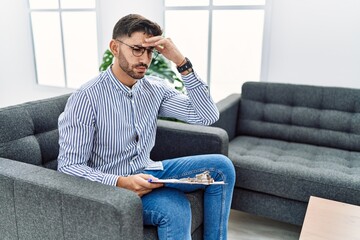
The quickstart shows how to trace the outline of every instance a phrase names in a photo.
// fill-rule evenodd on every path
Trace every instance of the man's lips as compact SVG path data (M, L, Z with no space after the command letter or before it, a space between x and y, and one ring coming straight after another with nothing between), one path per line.
M148 69L146 67L140 66L135 68L138 70L141 71L145 71Z
M144 72L148 69L148 65L143 63L135 65L135 67L138 71L143 72Z

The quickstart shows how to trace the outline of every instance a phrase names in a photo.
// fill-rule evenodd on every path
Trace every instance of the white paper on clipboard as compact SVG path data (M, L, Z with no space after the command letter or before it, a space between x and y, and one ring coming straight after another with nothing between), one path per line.
M181 184L193 184L210 185L224 185L225 183L224 181L208 182L202 182L186 180L172 179L158 179L156 180L152 179L147 180L151 183L164 183Z

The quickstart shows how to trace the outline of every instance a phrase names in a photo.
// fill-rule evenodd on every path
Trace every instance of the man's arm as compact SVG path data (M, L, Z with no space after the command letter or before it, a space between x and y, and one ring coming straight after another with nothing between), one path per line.
M217 108L215 104L209 94L208 90L207 85L200 80L196 74L193 72L185 76L182 76L185 86L187 90L187 95L183 94L179 92L174 89L169 89L165 96L158 115L162 116L173 117L186 122L193 124L205 125L209 125L217 121L219 117L219 113Z
M152 191L152 190L163 186L163 184L152 184L148 182L148 179L157 179L152 176L144 174L139 174L131 176L123 177L111 174L107 174L103 172L96 170L88 166L88 162L91 156L95 130L95 117L93 113L94 112L89 100L83 92L77 92L70 97L64 112L59 116L59 140L60 150L58 158L58 171L71 175L85 178L92 181L96 181L105 184L124 188L133 191L140 197Z
M98 171L88 166L88 162L90 158L93 145L93 141L95 130L95 119L94 112L89 100L84 92L75 92L69 99L64 111L59 118L59 143L60 147L58 159L58 171L71 175L82 177L92 181L96 181L104 184L116 186L118 176L110 174L106 174L100 171Z
M192 69L189 69L182 72L181 73L188 95L181 94L169 91L164 100L159 113L161 116L173 117L186 122L196 124L209 125L217 121L219 117L219 112L214 102L210 96L207 85L202 81ZM184 56L175 45L170 38L165 38L161 36L156 36L145 39L146 43L143 44L144 47L154 47L165 57L176 64L179 67L185 65L187 61Z

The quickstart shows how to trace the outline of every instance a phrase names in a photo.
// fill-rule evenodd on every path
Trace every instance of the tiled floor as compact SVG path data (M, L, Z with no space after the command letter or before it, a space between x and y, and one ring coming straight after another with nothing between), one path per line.
M228 240L294 240L298 240L301 232L301 227L276 221L261 217L252 215L242 212L234 210L231 210L229 224Z

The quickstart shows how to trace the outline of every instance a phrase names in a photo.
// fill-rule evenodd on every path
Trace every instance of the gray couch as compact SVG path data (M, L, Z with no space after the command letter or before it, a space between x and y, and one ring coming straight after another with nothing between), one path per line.
M256 82L247 82L242 87L241 95L237 94L232 95L222 101L218 105L221 113L220 120L213 125L227 130L229 138L229 156L235 166L237 176L231 208L298 225L302 225L308 202L311 195L353 204L360 205L360 89L353 89Z
M156 228L142 225L142 210L141 199L134 193L130 191L63 174L56 171L58 150L58 139L57 122L59 114L63 111L68 95L54 98L36 101L0 109L0 238L9 240L14 239L119 239L133 240L144 239L157 239ZM228 146L227 133L223 129L189 125L180 123L159 120L156 145L152 152L152 159L159 160L188 155L207 153L218 153L227 154ZM192 233L193 239L202 239L203 193L198 191L187 195L191 203L193 216L192 223Z

